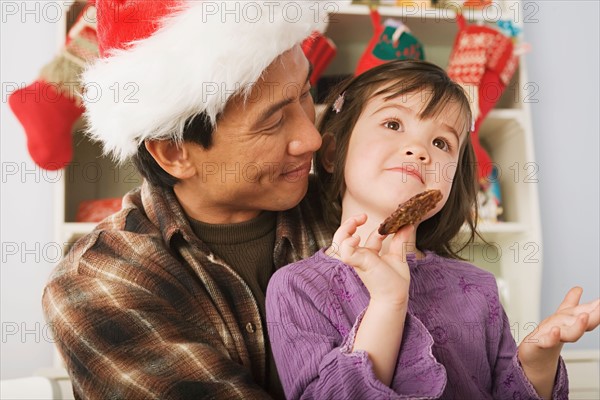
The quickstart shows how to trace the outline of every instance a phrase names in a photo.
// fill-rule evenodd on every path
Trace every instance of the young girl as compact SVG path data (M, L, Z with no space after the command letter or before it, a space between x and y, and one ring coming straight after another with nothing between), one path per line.
M267 293L267 320L272 349L287 398L342 399L415 398L478 399L568 398L567 372L559 355L563 343L574 341L599 324L598 301L579 305L581 288L572 288L555 314L546 320L517 348L510 331L510 325L500 303L494 276L460 259L450 243L465 222L470 228L473 241L475 229L475 161L469 138L472 117L467 98L459 86L451 81L442 69L426 62L394 61L371 70L345 83L322 120L323 145L317 157L317 173L323 190L326 213L337 227L332 246L307 259L281 269L272 276ZM387 237L377 234L378 225L402 202L427 189L439 189L444 197L423 221Z

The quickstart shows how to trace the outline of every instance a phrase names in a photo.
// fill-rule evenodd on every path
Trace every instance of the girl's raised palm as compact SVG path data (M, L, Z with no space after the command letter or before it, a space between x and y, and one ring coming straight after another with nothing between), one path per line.
M577 341L586 331L590 331L594 329L599 325L600 319L600 299L583 304L579 304L583 290L579 287L574 287L567 294L555 313L541 322L537 329L526 337L520 346L519 357L522 363L527 364L535 364L541 362L545 357L538 357L538 354L553 350L559 353L563 343Z

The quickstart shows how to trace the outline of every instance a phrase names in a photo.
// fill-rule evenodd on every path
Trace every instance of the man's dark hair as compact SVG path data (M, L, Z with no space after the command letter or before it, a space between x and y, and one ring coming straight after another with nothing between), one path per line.
M135 156L133 156L132 161L141 175L151 183L155 185L167 188L172 188L179 180L168 173L159 165L146 148L145 143L141 143ZM205 113L201 113L191 118L186 122L183 134L183 141L196 143L208 150L212 145L212 136L214 129Z

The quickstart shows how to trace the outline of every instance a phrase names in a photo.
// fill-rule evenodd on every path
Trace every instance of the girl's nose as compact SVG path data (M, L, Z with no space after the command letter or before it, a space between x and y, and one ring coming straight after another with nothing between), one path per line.
M423 147L415 145L414 145L405 150L405 154L411 158L415 158L422 162L428 162L429 160L429 156L427 152Z

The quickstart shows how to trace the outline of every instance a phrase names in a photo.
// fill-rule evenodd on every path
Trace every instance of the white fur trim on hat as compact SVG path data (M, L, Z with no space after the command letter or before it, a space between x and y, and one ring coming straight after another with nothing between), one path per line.
M223 1L219 2L186 0L181 10L163 21L162 27L151 36L136 42L126 50L116 50L106 58L99 59L86 70L83 76L86 91L84 97L89 136L103 143L105 153L111 154L116 161L123 162L136 153L139 145L146 139L170 139L181 142L186 120L204 111L214 127L218 114L223 110L228 99L239 93L246 93L259 79L264 70L280 55L302 41L314 31L324 32L328 18L319 1Z

